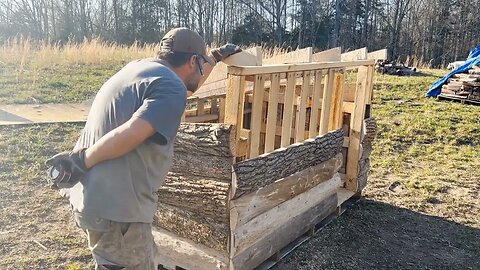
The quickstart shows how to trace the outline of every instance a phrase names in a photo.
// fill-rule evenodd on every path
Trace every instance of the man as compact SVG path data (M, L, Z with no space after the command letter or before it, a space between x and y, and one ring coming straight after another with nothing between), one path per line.
M204 81L216 63L241 50L231 43L212 50L210 55L206 55L206 47L203 39L195 32L185 28L178 28L170 31L162 38L160 50L155 58L135 61L128 64L103 85L94 100L85 126L73 151L58 154L46 162L60 172L53 181L54 185L67 191L76 224L86 232L89 245L96 263L96 269L134 269L143 270L158 269L153 260L154 248L151 226L156 208L157 197L156 192L163 182L172 162L173 144L185 107L187 91L194 92Z

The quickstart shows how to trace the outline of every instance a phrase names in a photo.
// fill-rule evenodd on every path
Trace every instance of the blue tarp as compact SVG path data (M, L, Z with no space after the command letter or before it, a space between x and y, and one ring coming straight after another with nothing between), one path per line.
M448 79L455 74L464 72L470 69L475 65L479 65L480 61L480 45L479 45L471 51L465 63L457 68L453 70L442 78L437 81L431 85L427 93L426 94L427 97L435 97L439 95L440 94L442 85L447 82Z

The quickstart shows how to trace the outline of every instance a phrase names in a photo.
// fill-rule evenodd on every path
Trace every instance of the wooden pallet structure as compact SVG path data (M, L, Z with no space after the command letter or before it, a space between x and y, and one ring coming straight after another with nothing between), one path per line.
M375 133L375 122L369 117L373 86L374 60L341 61L339 48L326 53L313 54L307 49L308 57L300 63L290 63L301 56L280 60L283 64L261 65L261 49L255 48L241 59L251 61L251 65L214 67L220 71L191 98L176 140L173 166L158 194L159 202L154 222L154 237L157 245L156 260L161 269L231 269L268 269L344 210L346 204L358 197L366 184L372 140ZM321 62L311 62L315 59L328 59Z

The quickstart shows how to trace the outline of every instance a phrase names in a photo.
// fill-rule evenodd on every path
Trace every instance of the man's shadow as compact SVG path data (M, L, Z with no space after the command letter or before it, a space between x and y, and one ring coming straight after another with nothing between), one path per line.
M426 215L406 209L367 199L363 199L351 207L344 214L320 231L309 241L298 248L283 260L278 263L274 269L357 269L480 269L480 229L453 222L442 218Z

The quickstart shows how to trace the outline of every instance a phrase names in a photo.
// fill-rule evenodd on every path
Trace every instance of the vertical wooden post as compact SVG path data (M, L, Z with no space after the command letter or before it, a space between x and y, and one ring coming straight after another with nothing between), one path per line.
M315 76L313 92L312 99L312 104L310 121L309 130L309 138L313 138L317 136L318 136L318 128L317 126L319 122L318 121L320 105L320 98L322 82L323 71L322 70L318 70L316 71L315 72Z
M218 102L216 97L212 97L214 98L211 98L210 103L211 107L210 108L210 113L213 114L217 114L218 112L218 106L217 108Z
M261 128L262 118L262 110L264 94L264 82L265 80L263 75L255 75L255 81L253 95L252 108L250 132L250 144L249 149L248 158L252 158L259 155L260 139Z
M298 107L298 120L296 123L296 131L295 142L300 142L305 140L305 133L306 113L307 101L310 83L311 72L309 71L304 71L303 74L303 81L301 89L300 99L297 109Z
M204 112L205 99L198 99L197 102L197 116L199 116L204 115L205 111Z
M295 72L289 72L287 75L287 87L285 93L284 105L282 125L281 142L281 147L285 147L291 144L290 142L292 130L292 124L295 95L295 91L296 81Z
M335 76L334 88L332 100L332 106L330 114L330 118L328 128L329 131L336 130L342 126L343 118L343 93L345 81L344 75L344 71L342 68Z
M274 150L275 139L276 133L277 115L278 105L278 95L280 87L280 74L272 74L271 79L271 85L269 93L268 105L267 118L266 129L265 148L265 152L269 152Z
M219 123L224 123L225 117L226 101L226 97L222 97L220 98L219 111Z
M244 105L245 97L244 93L245 87L245 77L243 76L228 75L227 84L227 90L225 104L225 114L224 123L231 124L236 126L236 142L235 149L239 150L238 145L240 139L240 134L243 127L243 121ZM236 154L238 155L238 151Z
M359 160L361 152L360 151L361 146L360 144L360 140L365 112L365 107L372 81L368 80L372 77L368 74L374 70L366 66L362 66L358 68L357 79L357 86L355 94L354 109L351 117L350 126L349 143L346 167L346 188L351 191L357 192L358 186L357 180Z
M328 131L328 127L329 117L331 105L333 91L334 79L334 69L329 69L326 78L323 95L321 111L320 125L319 132L320 135L326 134Z

